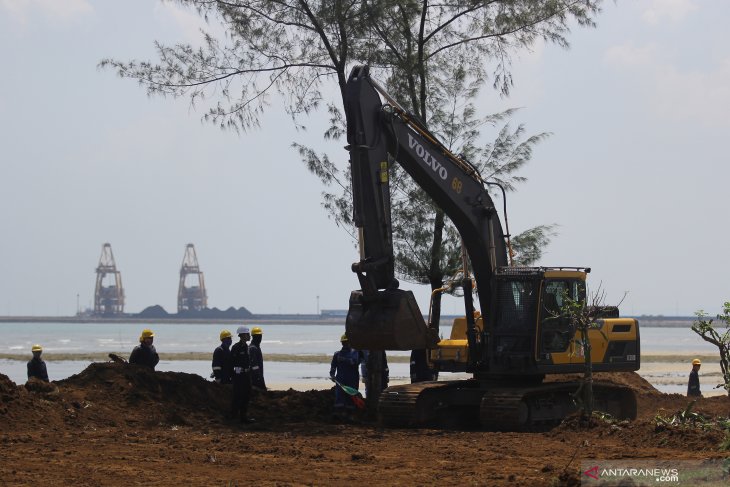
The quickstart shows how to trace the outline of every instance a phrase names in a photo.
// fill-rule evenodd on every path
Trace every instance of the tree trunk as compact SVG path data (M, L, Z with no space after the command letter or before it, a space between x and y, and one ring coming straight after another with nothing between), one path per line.
M591 348L590 340L588 338L588 330L584 329L582 332L583 336L582 338L584 351L585 367L583 390L583 417L588 420L592 417L593 407L592 371Z
M444 272L441 268L441 257L443 242L443 232L445 224L445 216L443 210L436 208L434 221L433 238L431 250L431 259L428 274L431 287L431 291L443 287L443 280ZM441 309L441 296L438 292L433 298L431 312L431 322L433 327L438 331Z

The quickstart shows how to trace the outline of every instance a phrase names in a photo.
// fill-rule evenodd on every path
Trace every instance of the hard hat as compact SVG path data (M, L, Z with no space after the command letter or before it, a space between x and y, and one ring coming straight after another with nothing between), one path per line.
M141 342L146 338L154 338L154 334L152 330L148 329L144 329L141 334L140 338L140 342Z
M220 333L220 339L221 341L225 339L226 338L230 338L232 335L230 331L228 330L222 330Z
M236 335L246 334L250 334L250 330L248 327L244 326L239 326L236 333L238 334Z
M701 365L701 360L697 358L692 360L692 364L693 366L696 365Z
M341 337L340 341L343 342L347 342L348 340L348 338L346 334L343 334Z
M254 335L262 335L262 329L259 327L255 327L251 330L251 334Z
M41 345L37 344L34 344L32 347L32 352L42 352L43 349L42 349Z

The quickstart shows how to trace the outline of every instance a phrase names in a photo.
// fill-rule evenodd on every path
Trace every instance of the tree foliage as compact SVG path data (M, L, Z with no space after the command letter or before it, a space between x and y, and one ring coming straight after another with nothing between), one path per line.
M701 309L695 313L698 319L692 324L692 330L706 341L718 347L723 383L716 386L718 388L724 388L730 396L730 302L725 302L723 308L723 313L716 316L717 320L721 321L726 329L724 333L721 334L713 323L713 319L707 319L708 315Z
M529 49L539 40L568 48L570 25L593 26L602 0L456 0L445 2L407 0L171 0L182 6L195 9L208 23L200 45L156 43L157 61L102 60L100 66L114 69L122 77L135 79L152 95L187 97L193 105L206 104L204 119L223 127L241 132L257 126L273 92L279 92L296 124L302 123L302 116L326 103L331 119L325 138L342 138L344 122L340 109L348 68L357 63L371 64L375 77L385 80L386 88L449 146L469 158L487 178L501 183L509 191L525 179L516 173L531 158L533 147L549 134L525 135L524 127L503 124L492 144L478 145L481 129L504 122L513 112L478 117L474 101L480 87L488 82L505 96L512 86L511 64L514 54ZM397 169L393 168L393 203L397 268L401 278L438 287L458 270L459 237L440 209ZM327 186L322 202L337 223L352 232L349 185L334 160L302 144L294 144L306 166ZM532 263L555 230L551 224L534 228L515 238L519 262ZM339 88L340 101L324 95L334 84Z
M404 88L395 95L407 95L412 110L425 121L430 81L451 70L454 59L468 60L472 70L482 73L491 65L493 86L506 94L512 85L510 67L513 53L529 48L539 39L567 47L570 21L582 26L594 26L593 18L599 11L601 0L456 0L445 3L404 0L170 0L182 6L193 9L211 26L201 33L201 45L182 44L168 45L156 42L157 61L122 61L104 58L99 65L115 69L121 77L136 79L145 86L149 94L189 98L194 103L211 99L204 118L225 127L243 130L256 126L273 89L287 99L287 108L292 115L307 113L321 104L327 81L335 80L340 90L344 89L348 67L356 63L367 63L389 71L390 88Z

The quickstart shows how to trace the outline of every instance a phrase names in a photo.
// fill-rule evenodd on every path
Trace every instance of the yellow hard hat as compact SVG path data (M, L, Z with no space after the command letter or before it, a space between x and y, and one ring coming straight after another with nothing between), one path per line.
M32 347L32 352L42 352L43 349L42 349L41 345L37 344L34 344Z
M251 334L254 335L262 335L262 329L259 327L255 327L251 330Z
M154 338L154 334L152 330L148 329L144 329L142 332L139 340L140 340L141 343L145 338Z
M346 334L343 334L341 337L340 341L343 342L347 342L348 340L348 338Z
M701 365L701 360L697 358L692 360L692 364L693 366L696 365Z
M220 333L220 339L221 341L225 339L225 338L229 338L233 336L229 330L222 330Z

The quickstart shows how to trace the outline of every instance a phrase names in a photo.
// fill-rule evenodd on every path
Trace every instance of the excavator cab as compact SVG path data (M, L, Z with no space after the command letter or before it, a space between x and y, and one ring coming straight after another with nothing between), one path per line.
M476 311L477 350L470 350L467 338L465 317L455 317L449 338L443 339L430 349L428 355L431 365L439 371L456 372L474 372L477 377L486 379L492 376L526 376L537 377L552 373L581 372L586 364L581 334L564 312L567 298L577 303L586 299L586 279L589 268L573 268L511 267L498 269L495 289L498 295L498 306L490 312L494 314L494 320L487 326L484 317ZM638 338L638 323L632 318L618 318L618 309L614 307L602 308L603 314L587 335L592 347L591 361L595 370L639 370Z

